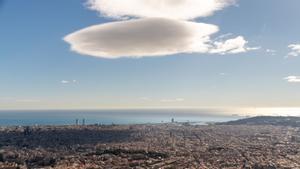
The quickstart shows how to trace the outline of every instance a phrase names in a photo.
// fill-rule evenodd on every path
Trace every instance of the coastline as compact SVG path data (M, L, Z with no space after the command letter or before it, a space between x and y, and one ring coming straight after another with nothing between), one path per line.
M84 119L86 124L102 124L106 125L115 124L122 124L126 125L131 124L163 123L171 122L172 118L173 119L178 122L198 122L204 124L208 122L223 122L232 120L236 120L244 116L239 116L225 115L221 113L213 111L203 110L188 110L182 109L183 110L162 109L164 110L157 109L152 110L94 110L90 111L86 110L67 111L63 110L35 111L20 111L22 110L8 112L4 111L0 111L0 126L20 126L47 125L72 125L76 124L76 119L78 120L78 124L82 124L82 120Z

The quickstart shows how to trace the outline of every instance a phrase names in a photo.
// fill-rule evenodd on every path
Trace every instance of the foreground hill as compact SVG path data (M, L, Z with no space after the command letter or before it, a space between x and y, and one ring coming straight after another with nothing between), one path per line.
M290 116L258 116L256 117L247 118L233 121L231 121L222 123L218 123L218 124L227 125L268 125L285 126L300 127L300 117Z

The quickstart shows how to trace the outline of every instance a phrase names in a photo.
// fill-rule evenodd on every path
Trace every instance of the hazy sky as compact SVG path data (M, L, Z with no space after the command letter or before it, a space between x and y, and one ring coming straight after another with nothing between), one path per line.
M0 4L0 109L19 109L110 108L193 107L300 107L300 0L295 0L185 0L60 0L50 0L46 1L36 0L7 0Z

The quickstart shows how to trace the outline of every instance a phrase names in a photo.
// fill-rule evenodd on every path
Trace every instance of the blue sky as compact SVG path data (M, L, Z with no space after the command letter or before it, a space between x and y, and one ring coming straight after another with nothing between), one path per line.
M124 57L113 59L83 55L75 51L70 51L70 45L63 38L76 31L93 25L121 21L115 18L101 16L97 11L88 9L84 4L86 0L53 0L49 1L31 0L24 1L12 0L6 0L0 9L0 109L63 109L92 108L149 108L174 107L300 107L300 85L299 81L300 71L300 56L286 57L292 49L287 47L291 44L300 44L299 0L250 0L239 0L235 4L215 12L211 16L195 18L192 22L196 22L217 25L220 30L210 38L215 39L222 35L230 33L232 38L242 35L250 47L260 47L255 50L232 54L216 54L201 52L180 53L156 57L142 57L136 58Z

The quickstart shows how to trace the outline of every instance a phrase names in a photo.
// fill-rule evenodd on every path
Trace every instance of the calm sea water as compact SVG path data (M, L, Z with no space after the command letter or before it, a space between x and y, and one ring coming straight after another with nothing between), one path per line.
M0 110L0 126L21 125L64 125L75 124L77 118L81 124L83 118L85 120L85 124L131 124L154 123L161 123L170 122L173 117L175 121L182 122L196 122L199 124L205 124L209 122L221 122L239 119L243 117L231 115L232 114L227 115L221 114L224 113L219 111L203 110L185 110L179 109L173 110L169 109L157 110L159 109L152 110L54 110L30 111L26 110L22 111L8 111Z

